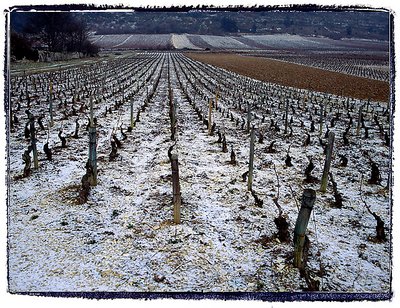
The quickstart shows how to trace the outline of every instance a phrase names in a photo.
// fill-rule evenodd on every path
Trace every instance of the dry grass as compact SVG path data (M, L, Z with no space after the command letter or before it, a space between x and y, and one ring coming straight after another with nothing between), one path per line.
M388 103L390 90L387 82L368 79L335 72L328 71L296 64L263 58L224 53L187 53L186 55L193 59L213 65L259 80L276 83L282 85L307 89L341 95L362 99L370 99Z

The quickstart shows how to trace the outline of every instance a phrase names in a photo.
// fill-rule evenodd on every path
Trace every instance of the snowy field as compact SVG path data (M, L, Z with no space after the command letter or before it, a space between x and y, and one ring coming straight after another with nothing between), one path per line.
M167 49L171 49L172 45L172 39L171 35L167 34L120 34L116 35L96 35L91 37L90 40L97 46L102 49L108 50L113 49L154 49L158 50Z
M252 35L244 34L240 36L226 36L208 35L186 34L115 34L111 35L92 35L90 40L99 47L105 49L121 49L125 48L136 49L190 49L195 50L208 48L218 50L225 50L230 49L239 50L281 49L330 50L380 50L388 43L371 40L359 40L355 39L349 40L337 40L321 37L305 37L297 35L284 34L264 35Z
M173 47L176 49L184 49L197 50L201 50L202 48L195 46L189 39L187 35L183 34L179 35L180 34L172 34L172 39L171 37Z
M239 41L232 37L222 36L202 35L204 36L200 36L205 42L213 47L213 48L218 49L247 49L250 47L249 46Z
M387 109L388 102L366 101L260 82L192 60L179 53L150 53L142 52L53 71L11 77L11 120L8 148L8 259L9 291L14 292L83 291L184 292L300 292L311 289L333 293L389 293L391 289L391 247L390 162L390 114ZM305 278L293 264L293 234L304 189L315 189L316 200L307 229L310 244ZM97 119L97 156L98 184L90 188L87 202L79 202L78 197L88 155L89 141L87 128L91 98L94 103L94 115ZM171 170L168 151L174 145L171 152L178 155L182 203L180 224L173 224ZM30 134L26 135L27 109L34 115L39 163L37 170L32 163L30 175L23 176L24 164L21 158L30 143ZM325 193L319 191L329 131L335 133L331 178ZM253 195L248 189L245 173L248 169L250 136L246 126L249 119L256 132L254 164ZM278 204L288 224L289 240L280 242L275 221L279 214ZM177 126L175 141L171 140L170 102L176 109ZM213 100L212 121L215 125L211 136L205 123L208 118L209 99ZM377 220L372 213L383 221L386 240L376 239ZM49 101L51 79L54 125L50 127ZM185 48L186 38L174 35L174 47ZM118 140L117 155L110 160L111 140ZM380 170L378 182L371 181L373 164ZM96 40L116 47L111 38L105 36ZM53 158L49 161L42 148L47 143ZM305 171L312 160L314 166L307 181ZM121 46L129 43L133 35L117 42ZM131 107L136 124L130 132ZM225 137L227 149L224 153L220 136ZM230 164L232 151L236 157L236 164ZM63 148L60 135L67 139ZM43 127L38 126L40 114Z
M243 34L239 36L228 36L185 34L117 34L115 35L94 35L89 39L102 50L188 50L197 51L202 50L219 51L233 51L251 55L261 56L295 63L372 79L389 81L389 67L388 42L360 39L349 39L335 40L323 37L308 37L286 34L262 35L253 35ZM368 58L364 59L366 54Z

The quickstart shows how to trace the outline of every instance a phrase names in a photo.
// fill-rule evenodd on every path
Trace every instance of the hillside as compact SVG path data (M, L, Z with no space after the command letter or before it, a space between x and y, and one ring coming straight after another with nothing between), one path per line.
M127 11L100 11L79 10L70 12L85 22L93 33L98 34L167 34L172 33L181 34L185 33L192 34L212 35L269 34L287 34L309 36L322 36L335 39L346 38L363 38L379 40L389 40L389 12L360 10L333 10L323 9L307 10L301 7L296 10L284 11L288 8L257 10L245 9L238 11L211 10L210 8L174 11L173 9L165 10L146 9ZM30 17L37 18L33 12L13 12L11 18L11 28L17 32L23 32L31 23Z
M276 50L281 52L286 50L335 51L361 51L365 53L371 52L386 53L389 51L389 45L387 41L381 41L361 39L347 39L335 40L327 38L317 37L308 37L297 35L284 34L264 35L247 35L233 36L185 34L104 34L99 35L95 34L90 36L90 41L100 48L108 50L111 49L146 49L159 50L174 49L211 50Z
M388 40L389 30L389 13L383 12L341 11L337 12L327 11L268 11L256 12L252 11L228 12L197 11L181 12L166 12L148 11L146 12L83 12L78 14L87 21L91 30L98 34L155 34L180 33L218 35L251 33L256 34L275 34L284 33L311 36L323 36L336 39L345 38L364 38L382 40Z

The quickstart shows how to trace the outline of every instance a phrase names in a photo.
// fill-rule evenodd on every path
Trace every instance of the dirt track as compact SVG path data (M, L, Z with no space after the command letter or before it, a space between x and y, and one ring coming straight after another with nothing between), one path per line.
M340 95L348 96L363 99L370 99L385 102L389 101L389 83L381 81L373 80L324 70L280 61L263 58L246 56L224 53L187 53L186 55L193 59L207 63L253 78L260 80L298 88L303 88Z

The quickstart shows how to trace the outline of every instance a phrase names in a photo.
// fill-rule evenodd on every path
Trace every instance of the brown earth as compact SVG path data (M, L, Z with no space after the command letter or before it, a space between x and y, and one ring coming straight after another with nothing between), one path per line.
M380 81L359 77L349 75L301 65L263 58L224 53L186 53L186 55L193 59L229 70L261 81L270 82L282 85L341 95L351 97L362 99L366 99L370 98L376 101L388 102L390 90L388 82Z

